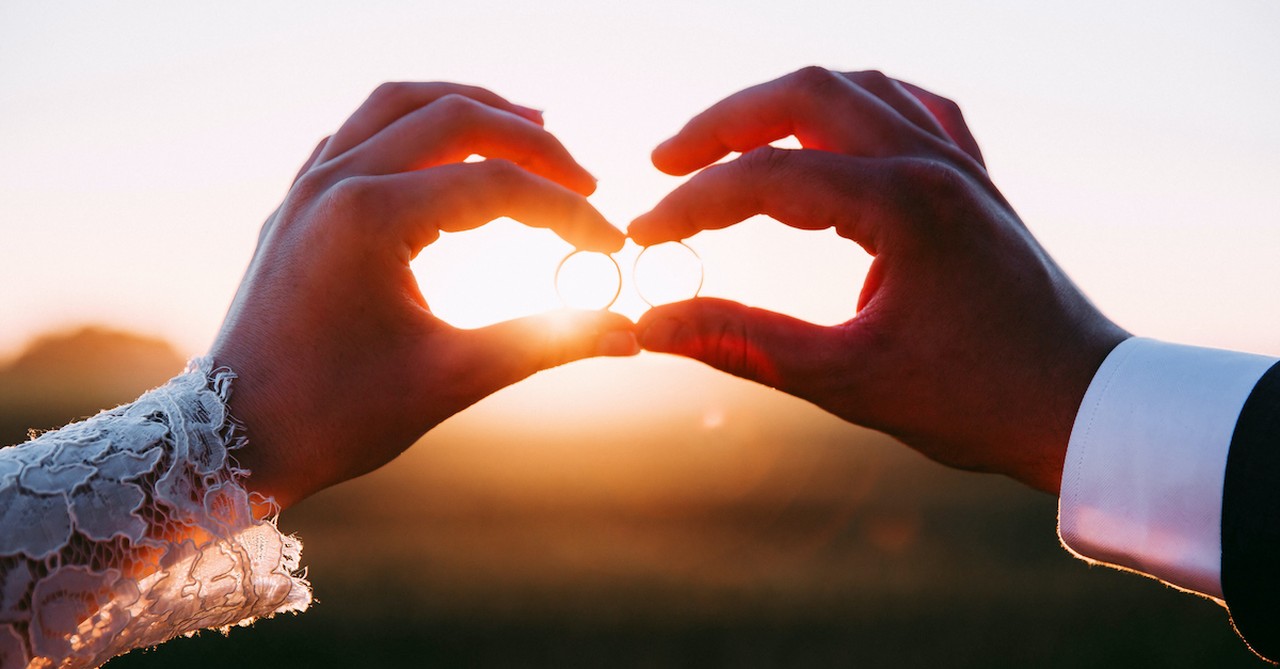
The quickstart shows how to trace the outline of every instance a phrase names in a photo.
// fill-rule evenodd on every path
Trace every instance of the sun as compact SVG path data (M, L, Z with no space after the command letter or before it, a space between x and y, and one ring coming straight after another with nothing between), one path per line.
M531 229L509 219L500 219L481 228L461 233L445 233L410 263L432 313L454 326L474 329L514 318L566 308L587 310L608 309L635 319L652 306L696 297L705 278L702 260L691 245L668 243L642 248L629 241L622 250L612 255L577 250L547 230Z
M464 328L476 328L520 317L562 308L554 286L555 268L560 259L574 248L547 230L533 229L509 219L498 219L478 229L456 233L442 233L439 239L424 249L410 265L432 313L452 325Z

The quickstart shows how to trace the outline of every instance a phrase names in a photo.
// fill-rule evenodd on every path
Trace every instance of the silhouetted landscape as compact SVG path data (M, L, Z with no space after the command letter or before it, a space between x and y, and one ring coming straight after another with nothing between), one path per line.
M999 477L947 471L883 436L849 426L801 402L667 357L648 356L627 363L585 362L537 376L444 423L389 467L322 493L283 513L281 527L300 535L318 603L308 613L258 622L251 628L181 639L110 662L111 669L154 667L400 667L404 666L817 667L846 666L943 667L1261 667L1230 629L1225 610L1145 579L1083 564L1057 545L1054 499ZM41 337L0 369L0 432L8 444L24 440L28 428L47 429L128 400L181 370L184 360L166 343L98 328ZM535 400L567 405L555 411L519 411ZM596 383L587 398L561 391L585 380ZM654 399L653 385L669 384L663 403Z
M131 400L147 389L160 385L183 369L185 361L170 344L160 340L98 327L85 328L52 333L34 339L13 359L0 364L0 444L11 444L26 440L29 430L49 429Z

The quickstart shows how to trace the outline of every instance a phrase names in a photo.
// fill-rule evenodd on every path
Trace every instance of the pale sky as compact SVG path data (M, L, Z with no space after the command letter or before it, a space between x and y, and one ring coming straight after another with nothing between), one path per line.
M648 163L648 152L692 115L728 93L811 63L842 69L877 68L958 100L983 147L993 178L1048 250L1107 314L1135 333L1176 341L1280 354L1280 111L1280 2L1029 3L1025 2L647 2L630 9L611 2L518 3L332 2L2 3L0 17L0 352L9 351L35 332L92 321L163 336L193 356L207 349L252 251L257 230L316 141L336 128L377 83L389 80L452 80L484 85L513 100L546 110L547 125L601 182L593 202L620 227L680 181L660 174ZM830 234L802 233L757 220L736 230L701 234L692 241L705 260L707 293L830 323L851 316L866 258ZM466 326L556 306L551 273L566 248L544 231L525 231L509 224L429 248L418 265L437 312ZM635 317L643 306L626 292L617 309ZM489 305L484 313L460 309L464 303Z

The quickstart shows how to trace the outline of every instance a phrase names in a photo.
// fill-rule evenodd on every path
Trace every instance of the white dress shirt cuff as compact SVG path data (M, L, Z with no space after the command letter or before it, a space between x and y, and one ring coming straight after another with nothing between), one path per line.
M1065 548L1085 559L1144 573L1175 586L1221 599L1220 571L1222 494L1227 456L1239 412L1261 376L1277 361L1270 357L1132 338L1116 347L1097 371L1084 397L1071 433L1061 484L1058 531Z

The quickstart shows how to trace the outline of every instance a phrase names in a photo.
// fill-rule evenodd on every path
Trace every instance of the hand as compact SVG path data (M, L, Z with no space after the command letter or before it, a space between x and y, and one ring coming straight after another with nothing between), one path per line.
M277 212L264 224L255 254L210 355L239 374L231 401L232 413L245 423L250 442L236 457L252 471L248 487L287 506L325 487L376 469L398 455L430 428L491 393L546 368L594 355L633 355L639 351L629 319L608 312L571 312L534 316L470 331L453 328L432 315L409 268L409 261L443 231L468 230L504 215L551 230L579 248L610 252L620 249L625 238L586 201L596 182L541 125L541 115L480 88L441 83L383 85L310 157ZM474 153L489 159L474 163L461 162Z
M707 109L654 151L653 162L661 170L679 176L709 165L734 150L744 154L735 160L704 169L631 224L628 234L643 245L686 238L702 230L723 228L760 213L802 230L832 228L875 257L858 301L858 314L843 325L824 327L724 300L698 299L654 308L641 318L636 329L643 348L687 356L804 398L847 420L891 434L937 461L960 468L1004 473L1037 488L1057 493L1071 425L1086 388L1105 356L1128 335L1094 308L1043 250L989 178L977 145L953 102L876 72L836 73L812 67L738 93ZM785 151L766 144L793 134L805 148Z

